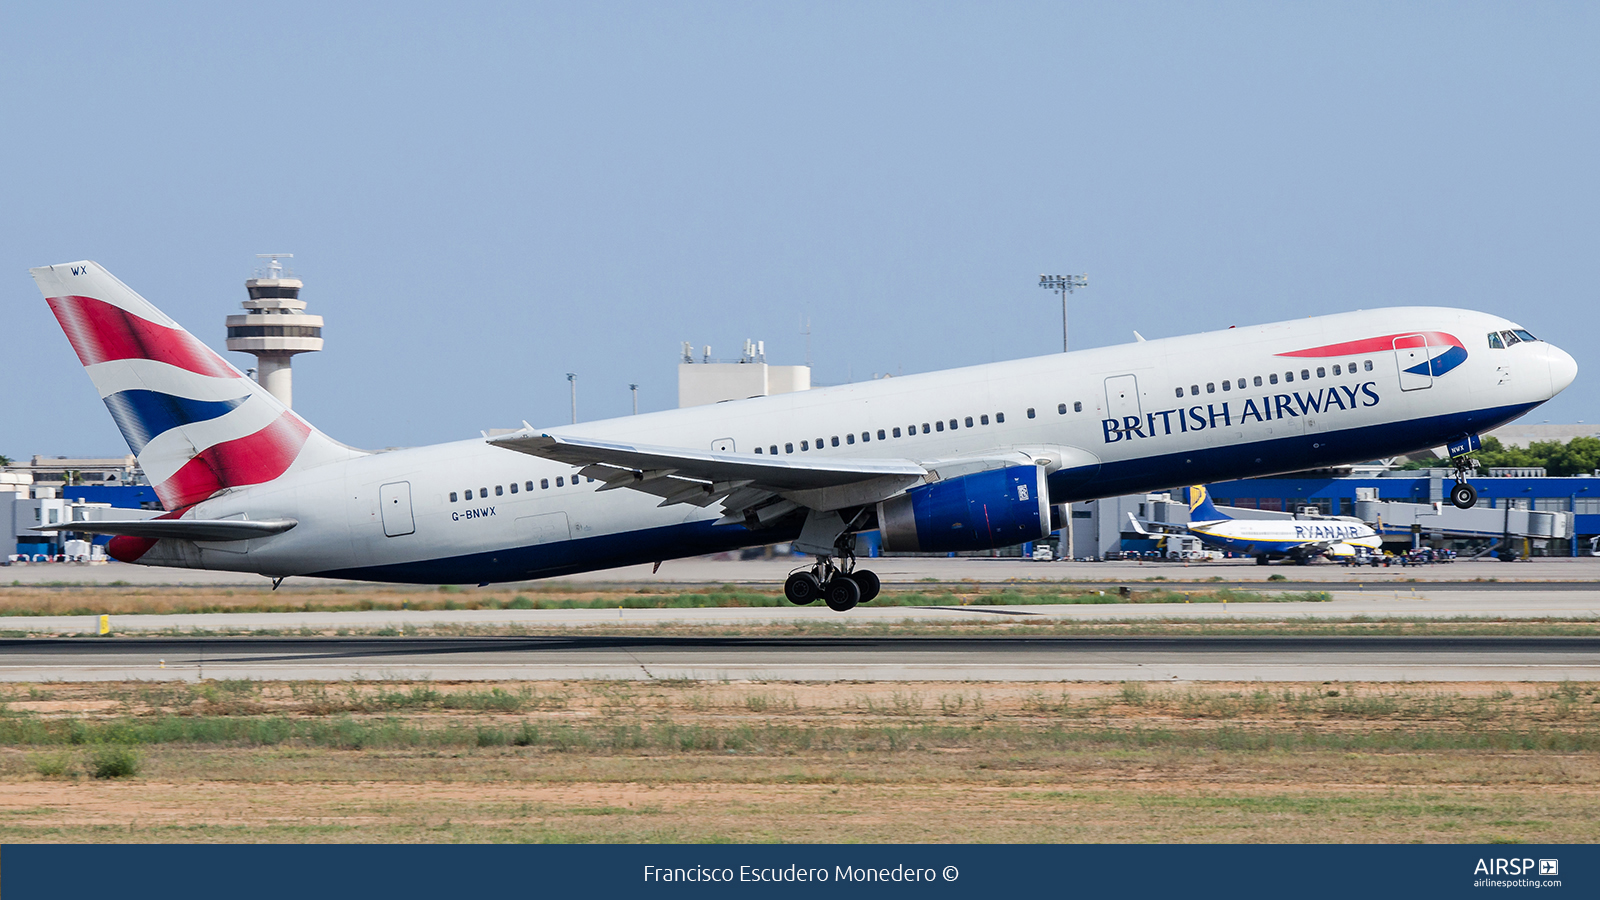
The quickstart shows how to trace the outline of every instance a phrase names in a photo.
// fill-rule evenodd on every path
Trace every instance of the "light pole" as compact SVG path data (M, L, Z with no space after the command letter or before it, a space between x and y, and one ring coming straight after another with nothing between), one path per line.
M571 418L572 424L577 424L576 374L570 372L565 375L569 382L571 390Z
M1061 294L1063 315L1063 352L1068 351L1068 340L1067 297L1073 292L1074 288L1087 287L1087 273L1078 275L1040 275L1039 287Z
M632 411L634 415L638 415L638 395L637 393L639 385L636 383L630 383L629 387L632 395Z
M1068 308L1067 299L1076 287L1087 287L1087 273L1076 275L1040 275L1039 287L1060 293L1062 301L1063 339L1063 353L1069 350L1068 336ZM1074 558L1072 508L1071 503L1061 504L1062 524L1058 549L1064 546L1064 552L1060 554L1070 561Z

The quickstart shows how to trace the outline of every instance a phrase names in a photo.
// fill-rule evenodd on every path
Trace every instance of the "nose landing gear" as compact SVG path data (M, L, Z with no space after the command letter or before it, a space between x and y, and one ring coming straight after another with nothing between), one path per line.
M1465 457L1452 457L1451 462L1455 473L1456 483L1450 493L1451 504L1460 509L1469 509L1475 506L1477 498L1477 490L1465 480L1478 466L1478 460Z
M819 555L810 569L792 573L785 582L785 598L797 605L808 605L821 597L829 608L837 612L845 612L876 597L880 589L880 580L872 571L857 568L854 553L854 534L842 536L836 548L839 554L837 564L832 556Z

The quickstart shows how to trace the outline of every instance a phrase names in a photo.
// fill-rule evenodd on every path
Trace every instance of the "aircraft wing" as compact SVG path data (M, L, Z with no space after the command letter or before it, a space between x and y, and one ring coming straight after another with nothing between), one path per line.
M1149 522L1141 523L1130 510L1127 514L1131 525L1136 533L1146 535L1154 533L1159 534L1183 534L1190 533L1190 529L1183 526L1165 523Z
M581 474L606 482L600 490L627 488L662 497L660 507L684 502L703 508L721 500L727 521L745 521L752 512L764 523L803 506L823 511L877 502L934 477L930 469L910 460L854 459L825 456L801 458L634 444L525 432L488 439L491 445L581 467Z
M264 537L284 532L295 527L299 523L295 518L267 520L236 520L156 519L65 523L35 527L30 530L45 532L74 532L159 539L165 538L198 541L233 541Z

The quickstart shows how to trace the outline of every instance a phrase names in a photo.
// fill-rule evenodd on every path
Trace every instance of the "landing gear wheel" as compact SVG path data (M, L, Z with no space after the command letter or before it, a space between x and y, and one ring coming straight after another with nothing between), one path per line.
M1451 501L1454 506L1461 509L1469 509L1475 506L1477 495L1475 488L1470 483L1462 482L1455 485L1451 492Z
M844 612L854 608L861 601L861 591L853 577L839 576L830 580L825 587L825 598L827 606L835 612Z
M1269 557L1265 554L1260 554L1255 557L1255 564L1263 566L1269 565Z
M858 570L847 576L857 583L860 593L860 598L859 602L864 603L871 601L879 594L881 585L880 580L871 570Z
M784 590L785 596L788 601L796 605L804 605L812 603L821 597L823 593L822 584L809 572L797 572L790 575L785 583Z

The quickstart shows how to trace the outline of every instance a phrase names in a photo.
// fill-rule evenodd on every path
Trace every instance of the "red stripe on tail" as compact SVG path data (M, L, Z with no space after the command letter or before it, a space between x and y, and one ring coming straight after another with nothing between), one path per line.
M310 426L291 412L285 412L272 423L259 431L241 438L216 444L199 453L155 489L164 506L170 509L185 507L205 499L223 488L264 483L279 477L295 460L311 432Z
M239 378L241 374L186 331L156 324L101 300L80 296L66 296L47 299L51 308L84 366L122 359L148 359L168 364L205 376Z

